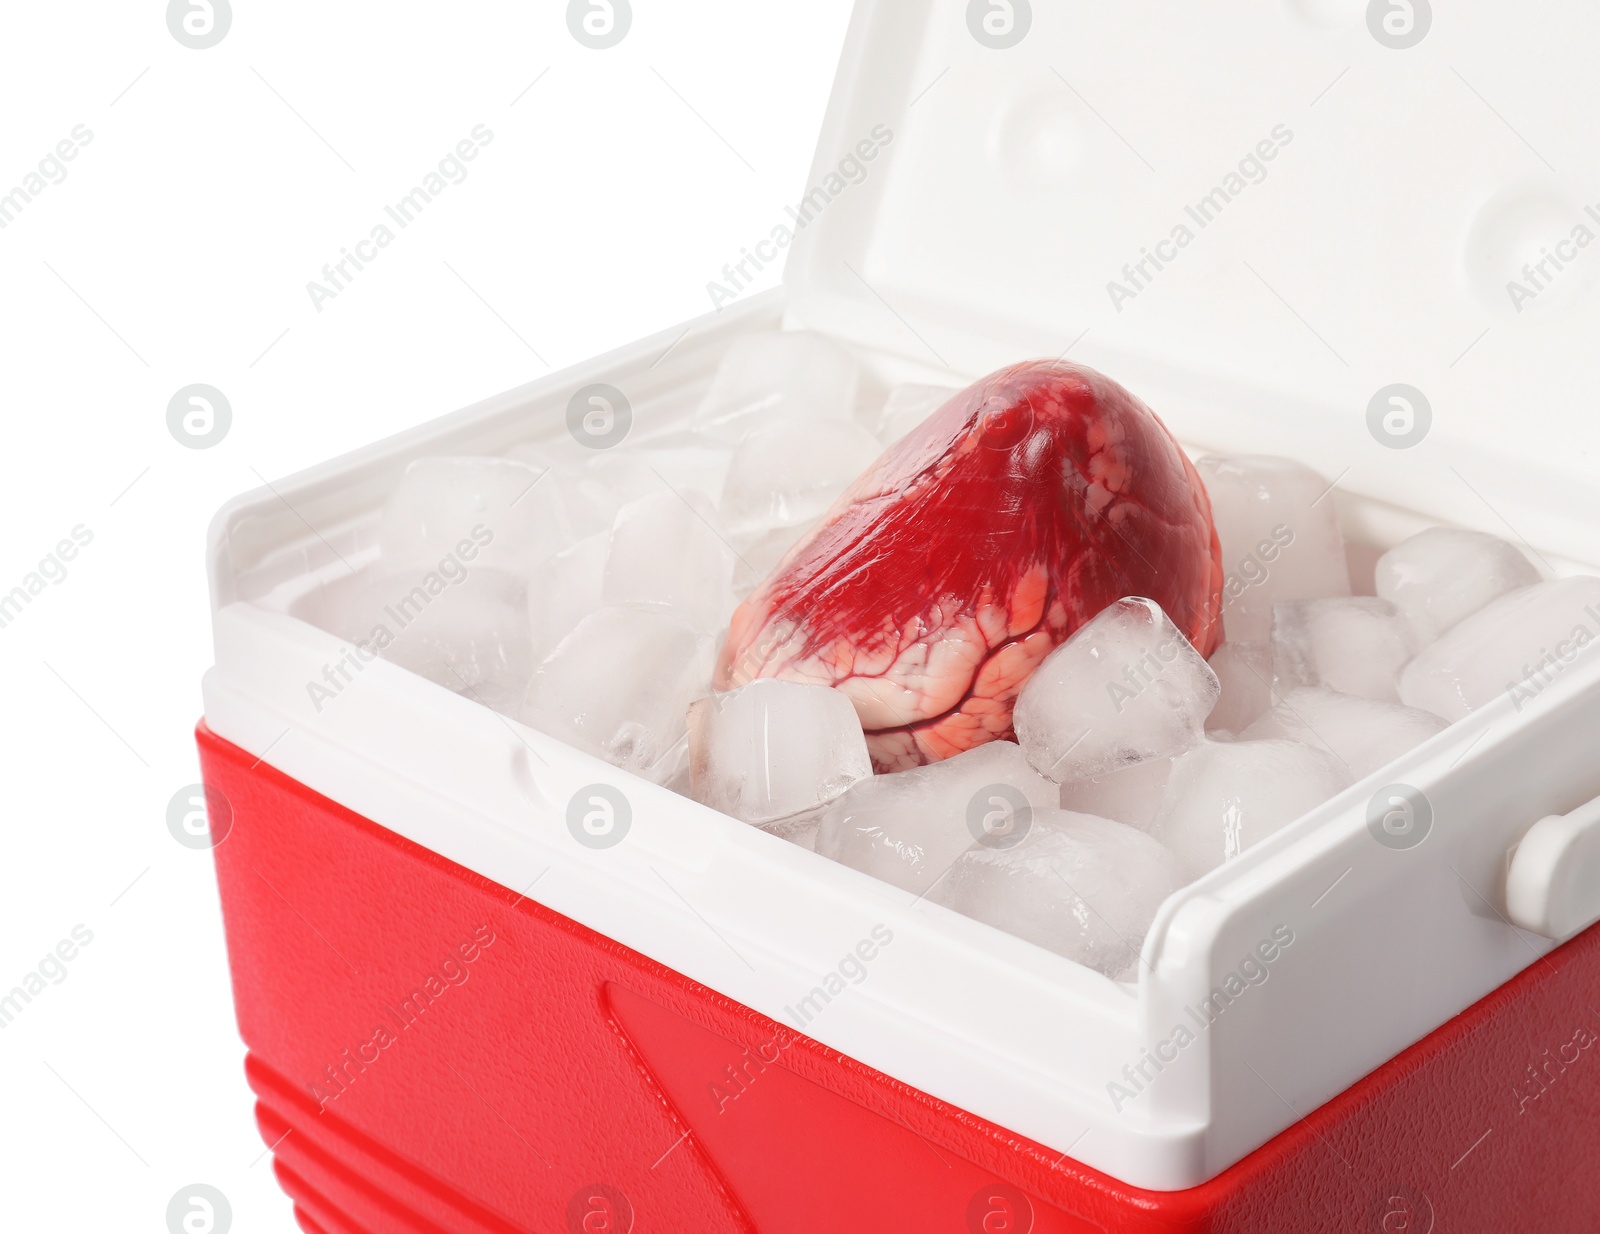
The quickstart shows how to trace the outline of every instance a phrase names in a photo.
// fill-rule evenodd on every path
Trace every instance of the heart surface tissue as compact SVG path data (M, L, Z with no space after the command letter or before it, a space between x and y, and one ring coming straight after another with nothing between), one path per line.
M713 684L722 691L767 676L833 686L848 695L860 715L876 769L883 773L933 762L1013 734L1012 706L1025 680L1051 651L1108 605L1133 594L1154 600L1204 657L1220 642L1221 563L1207 495L1195 469L1153 412L1119 384L1092 370L1063 362L1035 361L1006 368L965 389L887 450L736 611Z

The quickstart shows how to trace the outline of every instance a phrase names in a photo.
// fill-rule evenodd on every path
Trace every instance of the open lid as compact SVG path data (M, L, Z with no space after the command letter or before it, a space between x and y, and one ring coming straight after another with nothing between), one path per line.
M1349 490L1531 543L1547 559L1595 562L1600 489L1600 422L1589 406L1600 384L1600 116L1592 60L1600 39L1600 8L1572 3L1517 8L1470 0L1431 10L1426 0L1282 0L1261 3L1029 4L1027 0L863 0L857 5L785 275L798 321L923 364L972 376L1028 356L1063 353L1106 370L1146 398L1186 442L1217 451L1298 454Z

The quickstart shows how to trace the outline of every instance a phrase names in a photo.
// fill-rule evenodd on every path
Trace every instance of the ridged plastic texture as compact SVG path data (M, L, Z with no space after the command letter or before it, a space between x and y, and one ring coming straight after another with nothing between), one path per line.
M1135 1189L882 1075L344 809L200 727L198 739L207 790L228 802L233 823L215 852L239 1022L262 1135L307 1234L818 1234L1091 1234L1234 1234L1449 1230L1469 1234L1525 1229L1564 1234L1593 1231L1590 1180L1600 1175L1600 1018L1590 1005L1600 979L1600 931L1583 933L1208 1183L1179 1193Z

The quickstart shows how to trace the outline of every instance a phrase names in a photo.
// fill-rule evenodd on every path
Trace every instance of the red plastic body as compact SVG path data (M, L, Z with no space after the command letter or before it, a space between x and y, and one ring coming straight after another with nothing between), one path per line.
M1586 932L1203 1186L1175 1194L1137 1190L882 1075L348 811L200 727L204 781L231 805L232 827L215 850L237 1009L260 1128L304 1229L315 1234L722 1234L983 1234L1404 1232L1588 1234L1600 1227L1600 1047L1600 930ZM1351 1007L1348 1031L1360 1031L1361 1009Z

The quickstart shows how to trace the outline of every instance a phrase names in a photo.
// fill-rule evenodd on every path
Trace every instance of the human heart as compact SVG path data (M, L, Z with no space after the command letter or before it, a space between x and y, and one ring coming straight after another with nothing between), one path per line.
M1223 573L1207 495L1194 468L1154 412L1120 385L1090 368L1062 362L1034 361L1003 368L953 397L927 421L888 449L735 612L717 666L714 687L723 691L765 676L830 685L849 696L863 724L876 771L889 772L941 760L991 740L1012 738L1012 707L1022 685L1048 653L1109 604L1132 594L1154 599L1206 657L1221 640L1220 604Z

